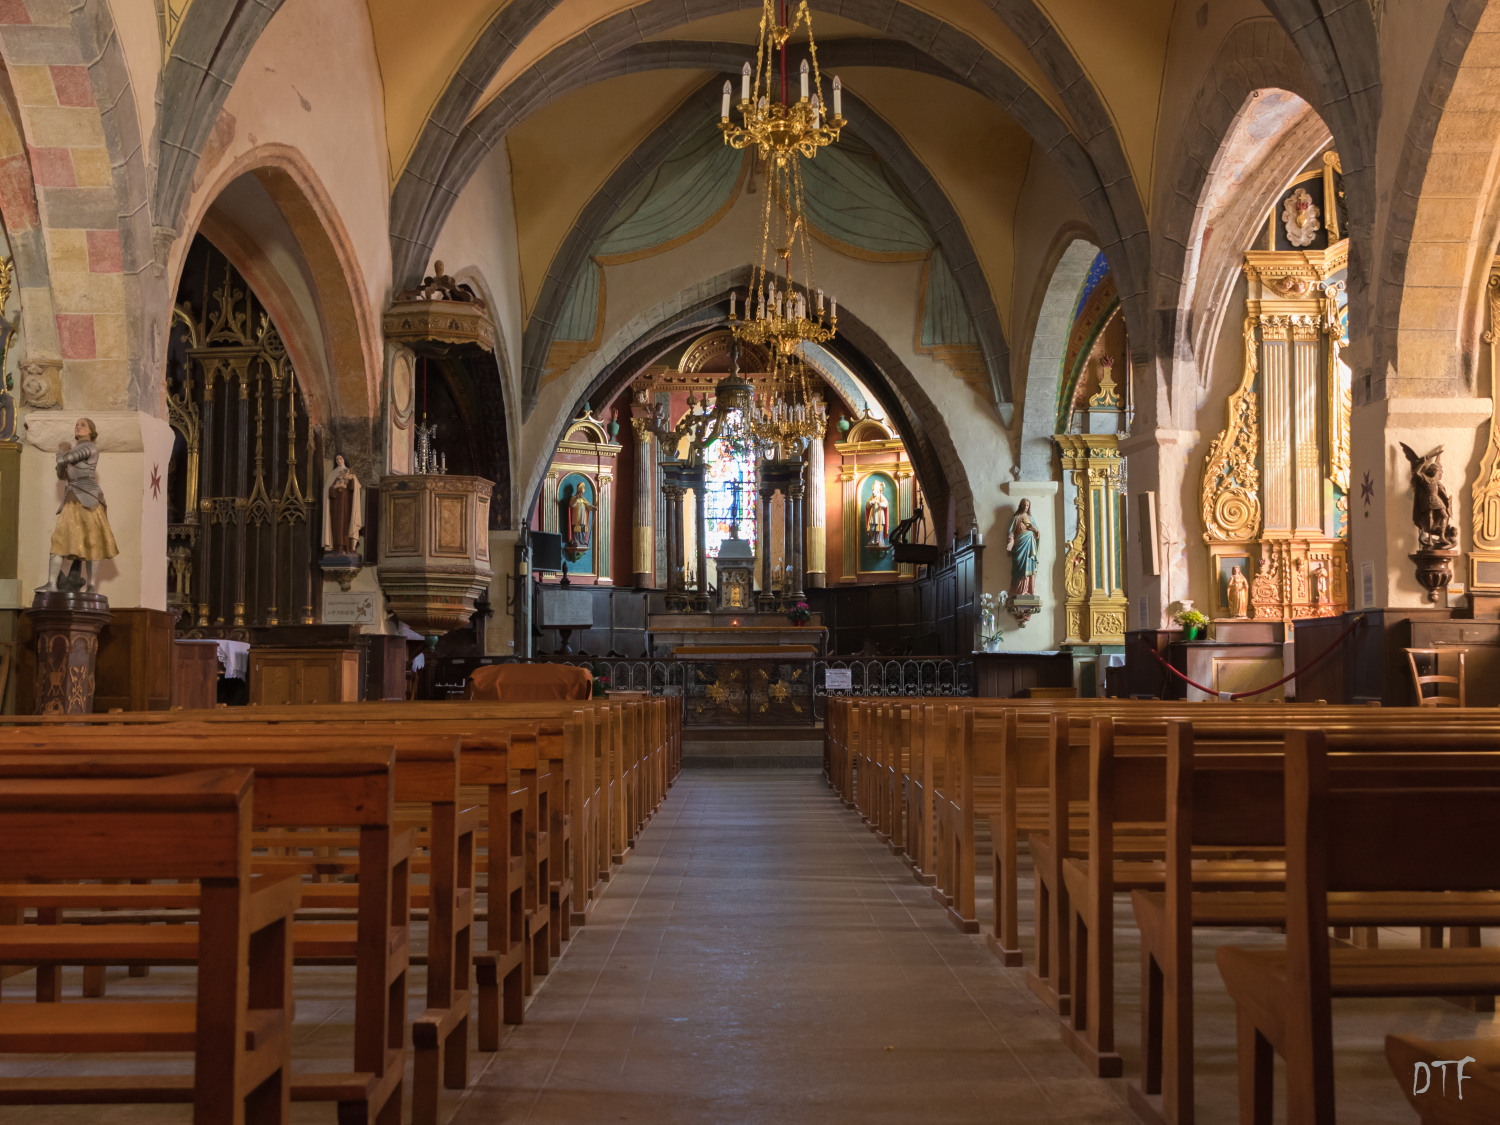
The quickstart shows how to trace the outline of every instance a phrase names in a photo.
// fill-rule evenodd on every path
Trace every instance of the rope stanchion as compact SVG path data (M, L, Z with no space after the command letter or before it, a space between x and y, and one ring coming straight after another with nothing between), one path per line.
M1364 617L1359 617L1326 648L1305 665L1297 668L1277 681L1255 689L1232 693L1225 693L1198 683L1166 661L1156 649L1148 647L1147 652L1161 665L1188 685L1222 701L1234 701L1258 695L1284 685L1310 670L1338 649L1346 639L1364 623Z

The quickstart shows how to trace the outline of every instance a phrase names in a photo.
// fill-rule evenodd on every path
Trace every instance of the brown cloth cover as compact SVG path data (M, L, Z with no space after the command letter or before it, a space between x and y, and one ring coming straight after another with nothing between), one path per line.
M478 667L470 676L465 699L509 701L582 700L592 697L593 674L586 668L560 664L498 664Z

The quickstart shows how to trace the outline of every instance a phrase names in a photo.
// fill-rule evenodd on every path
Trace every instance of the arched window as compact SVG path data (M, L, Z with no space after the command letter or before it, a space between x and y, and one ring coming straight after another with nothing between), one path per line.
M717 558L722 541L729 538L738 513L739 538L756 547L756 507L757 469L754 442L726 437L714 442L705 472L705 540L707 556ZM733 410L725 418L725 428L734 433L741 429L740 411Z

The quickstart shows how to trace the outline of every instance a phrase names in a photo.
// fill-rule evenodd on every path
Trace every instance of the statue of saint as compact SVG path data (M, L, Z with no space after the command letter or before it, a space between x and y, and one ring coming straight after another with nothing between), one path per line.
M55 456L57 478L68 482L50 543L48 579L36 592L58 591L64 560L77 559L82 561L83 588L86 593L96 593L95 561L116 557L119 551L107 517L107 506L97 480L98 459L97 430L89 418L79 418L75 425L73 446L62 442Z
M348 465L344 454L336 452L328 484L324 542L325 548L336 554L354 554L359 536L363 529L362 524L361 486L358 477Z
M1329 574L1325 564L1320 564L1312 570L1312 598L1314 606L1321 606L1326 604L1330 601L1329 590Z
M1451 521L1452 498L1442 481L1442 469L1439 459L1444 447L1440 446L1425 457L1418 456L1406 443L1399 443L1411 466L1411 481L1413 492L1413 521L1418 533L1419 547L1425 550L1445 550L1457 547L1458 529Z
M572 488L572 495L568 505L568 547L579 552L586 551L590 545L590 515L597 507L588 500L582 484L575 484Z
M1234 565L1227 585L1228 601L1231 618L1245 618L1249 616L1249 606L1250 586L1239 565Z
M1035 577L1038 565L1039 532L1031 516L1031 500L1025 497L1020 503L1011 523L1006 545L1012 559L1012 584L1011 593L1013 597L1035 595Z
M864 507L864 519L865 541L868 547L879 550L885 550L890 547L889 530L889 504L885 496L885 486L883 481L878 479L873 482L871 493Z

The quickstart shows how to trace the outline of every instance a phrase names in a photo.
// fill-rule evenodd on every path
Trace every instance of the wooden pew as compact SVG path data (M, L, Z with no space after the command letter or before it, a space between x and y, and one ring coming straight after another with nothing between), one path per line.
M1445 996L1500 992L1500 949L1367 949L1330 947L1329 895L1340 893L1444 893L1491 894L1500 889L1500 862L1494 850L1494 822L1500 810L1500 769L1485 786L1466 775L1450 788L1427 768L1391 770L1390 786L1340 787L1338 770L1331 770L1324 735L1315 731L1293 731L1286 736L1287 936L1285 949L1219 948L1216 959L1227 989L1238 1009L1240 1120L1254 1123L1271 1120L1273 1054L1284 1058L1289 1122L1332 1125L1335 1121L1331 1000L1339 996Z
M199 921L193 929L198 979L194 1002L0 1004L0 1051L17 1053L192 1051L191 1075L83 1076L50 1074L0 1080L0 1105L191 1102L194 1125L282 1125L289 1116L291 1021L291 926L300 888L295 878L252 879L250 871L251 773L243 769L193 772L160 780L7 780L0 784L0 880L194 879ZM91 942L110 944L109 927L97 927L89 935ZM45 932L35 952L44 960Z
M393 1125L400 1121L406 1057L406 1007L409 934L407 894L410 835L394 835L393 751L377 747L355 751L291 752L240 750L98 754L50 750L45 754L0 754L0 779L111 779L153 777L230 766L254 769L254 825L259 829L349 827L358 829L358 910L353 925L297 922L292 929L294 954L300 963L355 963L353 1066L350 1071L294 1074L291 1087L293 1101L336 1102L341 1121ZM192 964L200 957L196 932L187 926L108 925L109 939L94 945L97 926L60 924L0 927L0 962L36 963L44 952L52 964ZM30 888L11 884L5 889L12 902L39 895L52 904L86 906L100 896L114 903L125 887ZM338 862L260 859L255 866L276 875L341 868ZM145 902L181 904L172 888L131 887ZM71 939L78 947L71 951L61 944Z
M1389 1035L1386 1040L1386 1054L1402 1091L1424 1125L1491 1125L1500 1119L1500 1041L1493 1038L1458 1041L1435 1042L1409 1036ZM1433 1066L1435 1062L1448 1063L1445 1067Z
M380 746L395 750L394 785L399 830L415 830L426 851L428 883L411 894L412 908L425 907L427 922L426 1008L413 1021L414 1071L414 1120L420 1125L436 1121L440 1083L453 1090L466 1087L475 898L474 859L479 810L458 808L460 768L456 735L384 730L379 735ZM293 725L224 728L184 722L163 726L0 729L0 753L158 753L274 750L281 753L322 752L329 744L327 727ZM321 908L357 908L359 888L349 884L329 884L307 890L304 904ZM358 846L358 837L320 836L326 847ZM305 837L289 836L285 843L301 843Z
M1145 1118L1186 1124L1193 1120L1193 927L1280 927L1287 921L1284 883L1256 892L1205 891L1191 865L1196 848L1278 848L1284 845L1284 758L1279 754L1226 752L1222 743L1211 754L1195 755L1192 731L1185 726L1171 738L1167 763L1170 813L1164 890L1134 892L1133 900L1143 943L1143 1072L1141 1084L1128 1090L1132 1103ZM1328 761L1340 786L1364 785L1367 772L1381 785L1393 770L1405 769L1427 778L1482 780L1500 765L1500 737L1436 734L1416 753L1406 739L1396 741L1378 731L1328 735L1327 746L1336 751ZM1346 926L1500 925L1500 899L1489 895L1442 895L1343 894L1329 898L1329 921ZM1456 772L1479 767L1478 778Z

